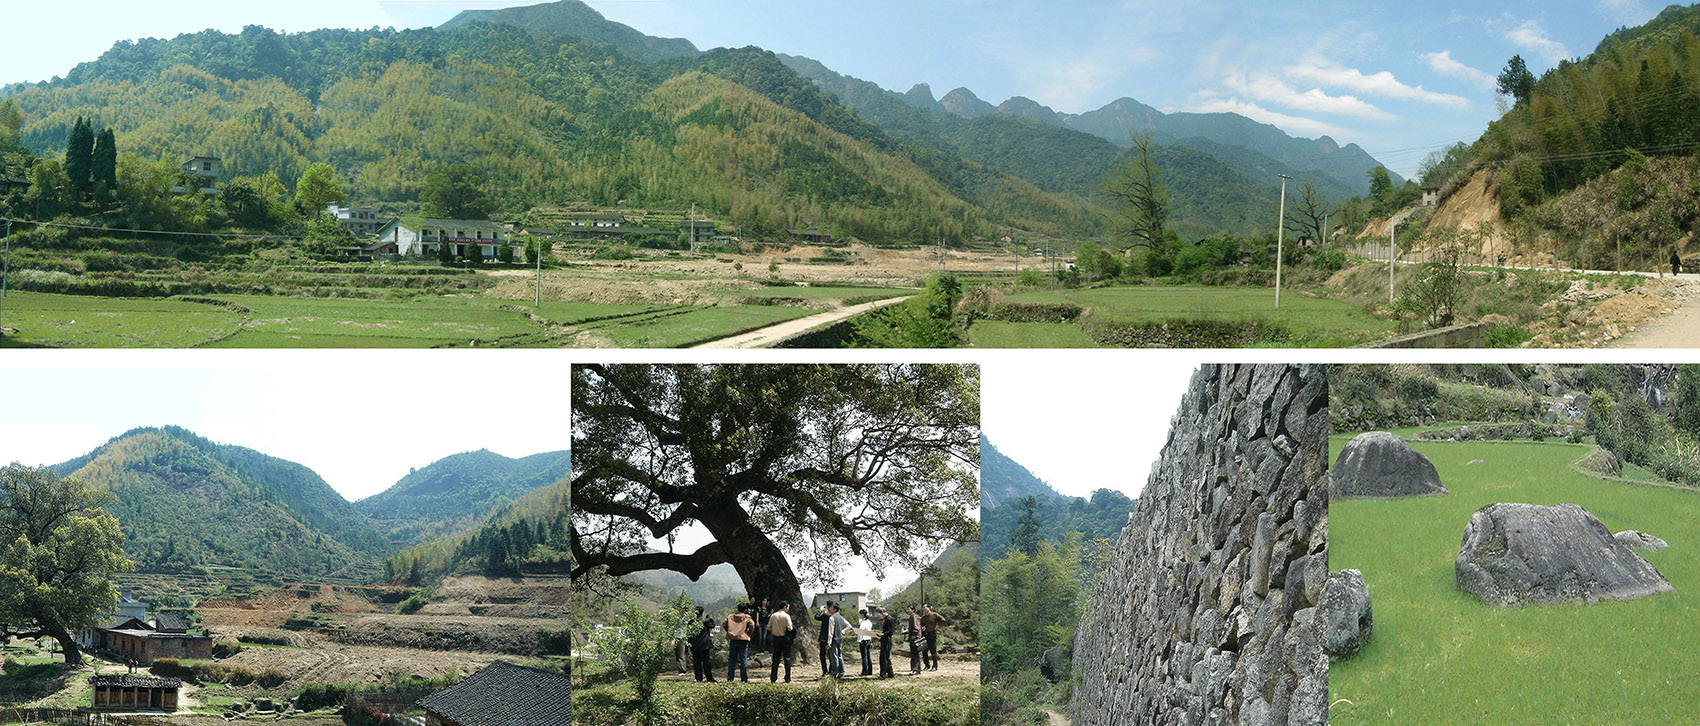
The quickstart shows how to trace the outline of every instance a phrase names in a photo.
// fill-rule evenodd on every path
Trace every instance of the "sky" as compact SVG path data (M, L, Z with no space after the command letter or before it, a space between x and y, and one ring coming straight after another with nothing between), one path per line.
M524 395L483 395L464 390L465 366L456 362L490 364L492 359L443 350L414 356L350 351L329 355L264 354L269 363L248 355L231 368L207 365L218 353L191 350L185 355L151 356L158 364L125 355L125 368L103 367L93 352L58 359L66 364L48 368L4 368L5 404L0 407L0 464L53 465L78 457L134 427L177 425L219 443L239 445L307 466L350 501L381 492L410 472L449 455L484 448L512 458L569 448L569 394L563 376ZM518 385L505 371L497 370L495 388ZM535 359L508 356L503 363Z
M982 428L985 435L1003 454L1026 468L1061 494L1086 498L1097 489L1112 489L1137 498L1168 436L1171 420L1197 366L1196 356L1147 351L1133 357L1121 352L1050 351L997 357L982 363ZM1067 365L1057 365L1066 356Z
M1124 0L1115 3L1080 0L867 0L863 2L801 2L789 0L588 0L603 15L652 35L689 38L700 48L750 45L815 58L836 71L903 92L915 83L928 82L937 97L961 85L993 104L1021 94L1069 114L1089 111L1126 95L1166 111L1234 111L1303 137L1330 136L1340 143L1357 143L1401 174L1409 175L1429 150L1457 141L1473 141L1497 113L1492 80L1512 54L1521 54L1536 73L1591 51L1600 38L1619 26L1644 24L1663 6L1653 0L1601 0L1390 3ZM233 33L252 23L292 32L324 27L420 27L442 23L463 9L532 4L505 0L293 0L287 3L187 0L170 3L100 2L29 3L5 0L9 26L44 29L75 26L79 32L11 33L0 51L0 83L46 80L97 56L117 40L217 29Z

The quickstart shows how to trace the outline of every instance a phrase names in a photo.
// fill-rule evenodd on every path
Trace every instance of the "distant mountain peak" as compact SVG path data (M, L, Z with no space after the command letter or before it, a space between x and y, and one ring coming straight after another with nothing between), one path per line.
M1031 496L1043 499L1064 497L1026 468L1003 454L983 433L981 439L981 509L989 509L1003 502Z
M643 60L657 60L694 56L700 51L687 39L653 37L620 23L608 20L594 9L579 0L560 0L556 2L507 8L465 10L440 26L439 30L453 30L478 22L519 27L535 35L555 35L576 37L586 41L614 46L623 53Z
M996 107L978 97L969 89L965 87L959 87L952 90L939 100L938 104L941 109L948 113L970 119L974 119L997 111Z

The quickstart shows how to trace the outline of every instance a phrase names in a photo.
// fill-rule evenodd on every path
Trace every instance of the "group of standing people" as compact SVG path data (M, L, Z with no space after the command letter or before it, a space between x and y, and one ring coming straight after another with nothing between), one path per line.
M719 623L700 606L696 607L690 632L676 631L678 673L684 674L684 644L689 643L695 680L715 682L711 659L714 646L713 632L717 627L726 631L729 653L726 679L748 682L748 655L751 648L771 653L770 682L777 682L782 664L785 682L790 683L796 633L788 602L781 601L771 610L767 599L738 604L736 611ZM877 638L879 650L879 679L895 678L892 656L900 619L882 606L858 610L859 622L853 627L837 601L828 601L812 618L817 621L820 659L823 677L845 678L843 651L845 636L854 628L862 663L860 676L874 676L872 650ZM938 670L938 627L948 621L924 603L919 612L912 606L906 607L906 622L902 632L910 647L910 675L916 675L925 670Z

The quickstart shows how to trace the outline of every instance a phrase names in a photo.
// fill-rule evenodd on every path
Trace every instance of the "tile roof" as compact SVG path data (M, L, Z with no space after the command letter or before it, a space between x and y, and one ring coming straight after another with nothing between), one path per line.
M150 688L179 688L182 683L179 679L119 674L115 675L99 675L91 676L89 680L91 685Z
M503 661L496 661L461 683L420 700L417 705L462 726L565 726L570 723L570 679L564 674L514 665Z
M160 613L155 615L156 629L163 631L186 631L191 625L190 621L184 615L169 613Z

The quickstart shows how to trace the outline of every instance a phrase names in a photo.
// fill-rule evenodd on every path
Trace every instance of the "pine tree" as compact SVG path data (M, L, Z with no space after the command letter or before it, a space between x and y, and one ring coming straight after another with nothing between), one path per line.
M95 141L91 126L84 117L79 115L68 138L65 156L64 168L73 185L78 193L86 193L92 188L92 179L93 149Z
M98 197L111 198L117 192L117 177L116 173L117 157L114 132L108 127L102 130L94 144L91 154L92 187L96 192Z

